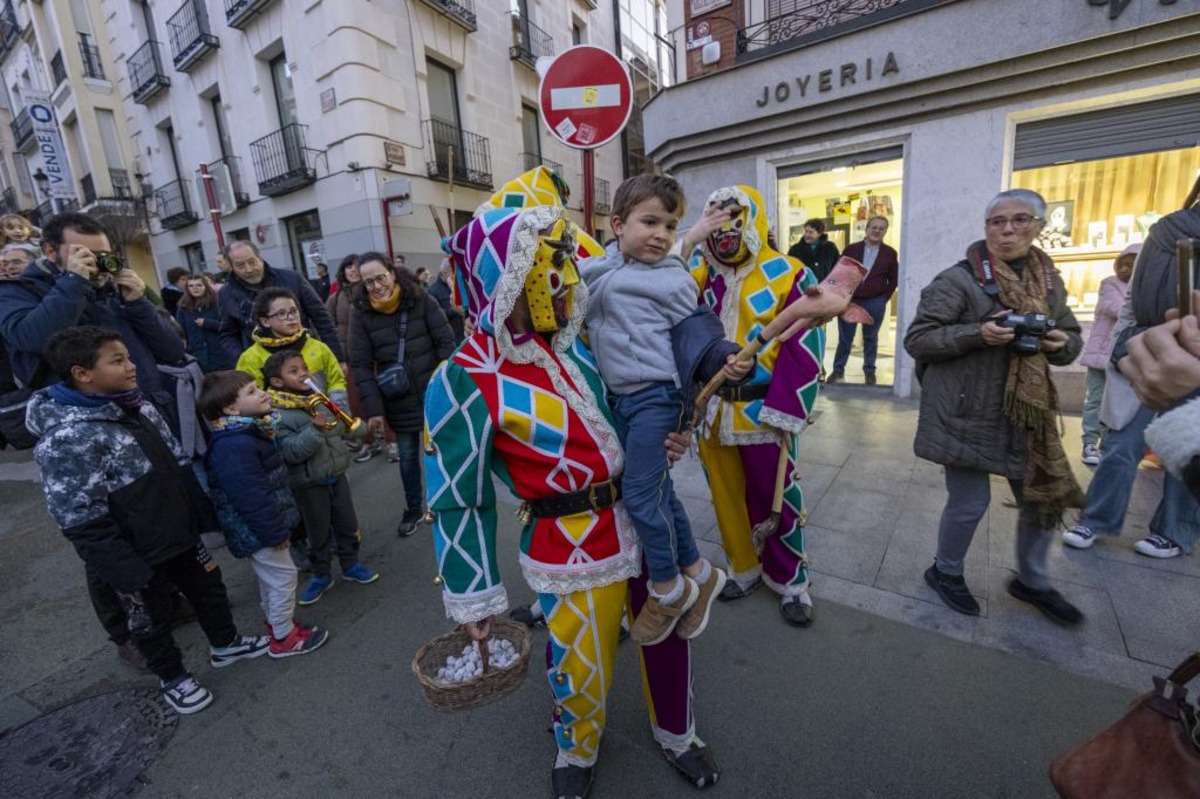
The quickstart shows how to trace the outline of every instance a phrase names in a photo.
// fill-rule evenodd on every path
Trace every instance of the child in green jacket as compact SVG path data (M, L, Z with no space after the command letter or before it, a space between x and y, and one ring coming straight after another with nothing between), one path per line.
M253 316L259 322L252 335L254 343L240 355L236 368L252 375L264 389L272 388L263 380L263 366L271 354L287 350L296 351L302 355L310 375L320 390L327 394L340 405L348 407L348 391L346 377L333 352L325 343L311 336L301 324L299 307L295 295L286 288L269 287L260 291L254 303Z
M335 545L344 580L365 584L375 582L379 575L359 562L358 553L361 536L346 472L350 462L350 453L344 441L364 438L366 430L365 424L352 433L336 416L320 405L320 399L306 384L310 374L305 357L297 350L283 350L270 355L262 365L262 374L273 404L280 417L276 439L288 468L288 480L307 530L313 576L298 598L299 606L313 605L332 585L330 548Z

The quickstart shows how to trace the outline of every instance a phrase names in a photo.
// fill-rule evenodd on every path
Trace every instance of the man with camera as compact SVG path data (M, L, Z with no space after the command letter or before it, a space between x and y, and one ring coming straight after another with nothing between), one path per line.
M969 246L965 259L941 273L923 290L917 312L904 340L905 348L916 360L921 389L921 405L914 451L920 457L944 465L948 497L939 525L936 559L924 579L952 609L972 616L981 612L964 579L964 561L976 529L990 504L990 474L1007 478L1020 508L1016 539L1018 575L1008 585L1008 593L1060 623L1080 623L1083 614L1049 585L1047 562L1054 531L1067 507L1082 507L1084 496L1072 473L1057 430L1058 403L1048 367L1072 363L1082 348L1079 325L1068 306L1063 280L1047 255L1032 245L1044 224L1045 200L1035 192L1018 189L1000 193L989 204L985 218L985 239Z

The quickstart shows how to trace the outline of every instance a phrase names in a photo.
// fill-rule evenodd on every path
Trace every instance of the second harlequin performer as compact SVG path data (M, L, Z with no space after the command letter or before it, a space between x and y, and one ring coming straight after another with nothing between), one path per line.
M787 624L806 628L814 620L804 528L806 514L798 467L798 439L816 402L825 331L818 328L804 330L786 342L773 341L759 353L756 369L744 386L723 386L710 403L699 445L701 459L709 482L723 546L729 558L729 579L719 598L728 602L747 596L764 582L780 596L780 612ZM710 305L722 321L727 339L745 347L778 312L818 281L800 262L776 251L768 245L768 224L761 195L749 186L739 185L715 190L706 201L709 208L725 206L730 218L702 242L689 263L700 290L701 302ZM781 446L788 449L781 511L776 532L766 537L760 554L753 541L752 529L772 515Z
M578 230L559 206L486 210L451 238L448 247L475 331L434 375L425 394L428 432L427 487L446 613L475 637L484 637L491 619L509 608L496 557L497 507L492 475L498 476L523 502L520 564L526 581L537 593L548 627L547 672L554 700L553 727L557 748L552 774L554 796L584 797L591 786L605 722L621 619L627 601L635 614L647 599L646 577L633 525L619 498L624 459L593 357L579 336L588 297L575 269ZM672 635L659 644L641 648L644 683L653 734L667 759L697 788L713 784L719 775L711 750L696 736L692 706L690 642Z

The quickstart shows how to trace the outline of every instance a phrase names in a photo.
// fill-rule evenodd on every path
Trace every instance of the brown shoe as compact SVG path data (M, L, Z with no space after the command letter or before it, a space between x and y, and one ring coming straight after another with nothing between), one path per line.
M728 579L724 571L711 565L709 579L702 584L698 584L699 594L696 603L680 618L675 631L678 636L685 639L692 639L704 632L708 622L712 606Z
M649 646L657 644L664 640L672 633L683 614L696 604L700 590L694 581L685 576L681 575L684 585L681 595L676 601L670 604L664 604L651 593L636 619L630 633L632 639L641 646Z
M825 382L827 385L831 385L841 381L844 379L844 373L835 371L828 374Z

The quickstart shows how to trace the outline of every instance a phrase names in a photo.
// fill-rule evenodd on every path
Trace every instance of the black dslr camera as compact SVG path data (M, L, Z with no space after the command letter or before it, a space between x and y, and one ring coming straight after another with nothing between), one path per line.
M1015 330L1015 336L1010 345L1013 351L1022 356L1029 356L1037 354L1041 349L1040 343L1048 331L1054 329L1056 325L1055 321L1044 314L1035 312L1023 314L1012 313L1005 317L996 319L996 323L1002 327L1011 328Z
M106 251L96 251L93 253L95 260L95 264L100 271L115 274L125 267L123 259L120 255L114 252Z

